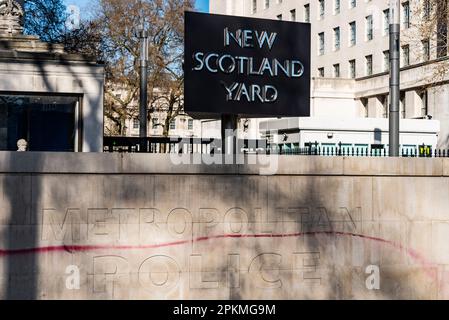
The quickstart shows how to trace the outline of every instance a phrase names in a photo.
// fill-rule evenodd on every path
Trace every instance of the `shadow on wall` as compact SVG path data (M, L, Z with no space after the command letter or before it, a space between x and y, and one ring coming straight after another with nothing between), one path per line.
M273 239L274 246L263 246L264 240L254 242L253 252L255 256L267 254L272 255L265 268L273 270L279 267L279 271L266 277L271 280L280 279L278 291L282 294L272 296L279 299L428 299L436 294L436 278L430 279L425 265L421 265L414 255L413 248L408 248L406 243L393 243L403 235L393 234L387 239L381 239L380 229L390 228L390 224L380 221L363 221L363 217L371 216L371 203L363 203L364 197L359 195L364 192L372 194L372 178L315 176L275 176L254 178L267 180L262 184L267 188L260 192L259 199L267 203L266 209L270 221L274 222L271 227L280 239ZM230 299L263 299L267 296L257 297L255 291L250 289L253 284L244 282L250 279L241 278L240 288L230 288ZM222 192L217 200L229 207L240 205L250 212L252 208L245 208L246 202L240 198L247 192L237 191L228 193ZM371 274L366 271L369 266L378 266L380 270L380 290L373 290L367 287L366 280ZM254 190L255 186L253 178L243 176L239 177L238 190ZM291 263L295 264L300 270L287 271ZM290 261L288 254L294 253L299 260ZM346 190L345 195L334 192L342 188ZM293 234L298 236L283 239L282 236ZM256 234L261 231L249 230L249 234ZM254 221L255 217L250 215L249 220ZM402 227L397 229L398 234L402 231Z
M19 248L35 248L38 244L37 226L41 223L41 208L37 206L41 197L41 181L38 175L22 172L10 174L5 172L0 174L4 200L2 204L2 209L0 213L1 235L3 245L1 249L12 250ZM2 269L3 291L1 296L5 299L41 299L46 297L39 294L39 280L38 258L36 254L0 255ZM90 107L87 113L84 107L83 119L89 119L89 128L103 127L103 119L98 119L92 106L98 105L97 99L101 99L102 93L98 95L89 94L87 102ZM57 92L50 82L46 66L47 62L42 61L42 55L29 53L34 57L28 61L38 67L38 72L42 77L47 92L52 93ZM74 71L70 63L62 58L54 62L66 68L68 73L72 75L75 83L79 84L82 92L89 92L78 73ZM50 154L40 153L32 164L38 172ZM96 144L103 139L85 139L89 150L100 150L101 146ZM0 81L0 89L15 87L7 84L17 80L13 77L2 77ZM9 167L14 168L17 164L15 154L11 153L9 157ZM102 80L96 79L97 87L101 87ZM87 99L85 94L82 99Z
M39 213L34 201L40 198L40 184L28 173L13 173L9 174L6 172L1 174L3 194L4 200L2 204L1 218L2 222L2 249L11 250L25 248L35 248L38 244L38 238L37 229ZM2 276L4 286L2 295L4 299L14 300L15 299L26 299L28 300L40 298L38 293L39 277L39 272L37 260L37 255L31 254L19 255L6 255L0 258L4 268ZM33 166L39 170L45 160L45 156L40 157L36 157ZM10 153L9 158L9 167L12 168L18 163L14 153Z

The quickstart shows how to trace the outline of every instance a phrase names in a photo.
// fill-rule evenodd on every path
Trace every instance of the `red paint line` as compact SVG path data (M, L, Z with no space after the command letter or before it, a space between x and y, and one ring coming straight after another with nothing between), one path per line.
M331 231L319 231L315 232L307 232L283 234L227 234L212 236L206 236L198 237L193 239L146 245L139 245L135 246L131 245L67 245L27 248L15 249L0 249L0 257L15 255L34 254L56 252L70 252L68 253L102 250L138 250L153 249L176 246L219 239L272 238L296 238L308 236L318 236L322 235L329 236L338 236L358 238L382 244L385 244L401 252L405 252L409 256L420 264L424 269L424 271L431 279L436 280L437 276L433 269L433 264L428 261L425 257L418 252L410 248L405 247L399 243L381 238L359 234L345 232Z
M320 231L318 232L308 232L284 234L227 234L212 236L205 236L187 240L182 240L178 241L147 245L139 245L135 246L131 245L67 245L14 249L0 249L0 256L40 253L53 252L82 252L100 250L137 250L152 249L175 246L184 245L190 243L195 243L218 239L235 238L287 238L319 235L338 236L347 236L359 238L376 242L387 244L401 251L406 251L411 257L424 263L425 260L419 253L411 249L406 249L400 244L380 238L358 234L344 232L330 231Z
M352 237L384 244L386 244L399 251L404 252L420 264L425 267L425 271L428 276L432 278L436 277L435 273L427 268L433 265L425 259L422 255L413 249L407 248L400 244L392 241L376 237L359 234L345 232L331 231L318 231L316 232L307 232L283 234L227 234L212 236L204 236L193 239L146 245L139 245L135 246L131 245L66 245L28 248L14 249L0 249L0 257L15 255L32 254L56 252L70 252L68 253L102 250L138 250L153 249L183 245L191 243L203 242L211 240L232 238L230 239L249 238L287 238L324 235L327 236L337 236Z

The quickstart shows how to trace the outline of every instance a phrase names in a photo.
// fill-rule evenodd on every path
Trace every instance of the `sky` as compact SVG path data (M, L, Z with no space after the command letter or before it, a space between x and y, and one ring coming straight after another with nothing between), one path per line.
M196 1L196 5L199 11L206 12L208 12L209 2L209 0L194 0ZM92 0L64 0L66 4L67 5L74 4L80 7L81 9Z

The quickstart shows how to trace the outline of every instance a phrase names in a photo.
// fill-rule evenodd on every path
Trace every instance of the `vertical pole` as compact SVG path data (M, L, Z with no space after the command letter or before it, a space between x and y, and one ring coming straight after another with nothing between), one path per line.
M389 122L389 157L399 157L399 117L400 83L400 53L399 49L400 45L400 0L390 0L389 19L389 48L390 70L390 79L389 83L390 87L390 99Z
M139 112L139 119L140 123L139 130L139 134L141 142L140 145L140 152L147 152L147 107L148 103L147 86L147 71L148 67L147 63L148 55L148 34L144 26L143 22L139 34L140 42L141 46L140 55L140 89Z
M226 158L230 158L234 159L234 155L236 155L237 147L237 125L238 119L237 115L222 114L221 119L221 126L222 148L222 153Z

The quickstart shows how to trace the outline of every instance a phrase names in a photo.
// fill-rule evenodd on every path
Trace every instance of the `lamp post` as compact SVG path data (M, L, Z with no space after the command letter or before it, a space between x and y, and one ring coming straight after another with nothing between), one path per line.
M400 43L400 0L390 0L389 17L389 50L390 76L389 80L390 92L389 128L389 157L399 157L399 120L400 80L400 49L399 51Z
M233 163L236 156L237 150L238 139L237 138L238 116L231 114L223 114L221 117L221 126L222 148L222 153L227 159Z
M140 152L147 152L147 108L148 101L147 88L148 74L147 76L148 66L148 33L145 29L144 22L143 19L141 25L139 28L140 50L140 88L139 111L139 117L140 123L139 127L140 147Z

